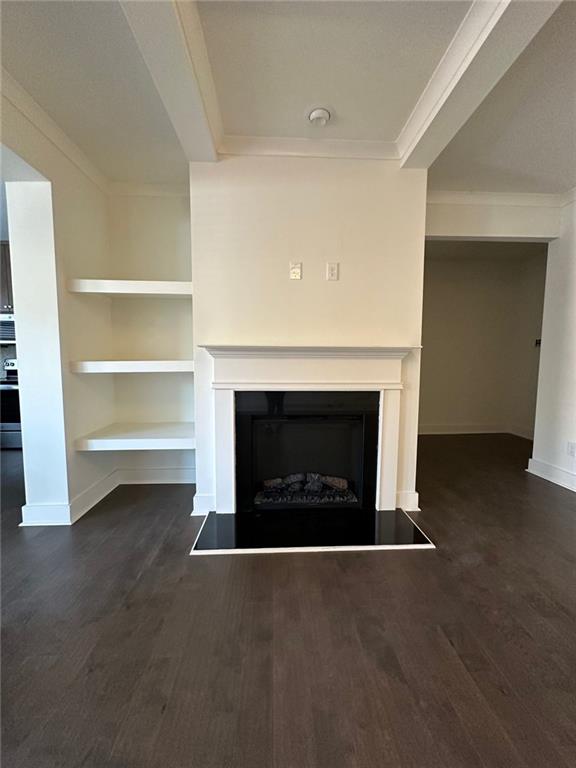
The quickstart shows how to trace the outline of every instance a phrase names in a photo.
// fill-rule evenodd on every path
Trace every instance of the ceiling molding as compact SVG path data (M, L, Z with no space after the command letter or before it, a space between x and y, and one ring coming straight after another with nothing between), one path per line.
M562 200L562 207L570 205L576 202L576 187L572 188L572 189L560 196Z
M108 182L106 178L101 172L83 152L64 132L58 125L14 78L6 70L2 68L2 95L50 142L103 192L108 192Z
M397 143L403 166L408 167L428 168L509 68L557 8L562 0L549 0L545 2L525 2L521 0L497 0L490 2L475 0L423 92L400 134Z
M234 136L224 136L218 149L219 155L286 156L328 158L370 159L385 160L399 160L395 142L351 140L268 137Z
M215 84L204 36L203 29L198 9L197 2L189 0L176 0L176 8L184 35L187 49L198 83L206 114L215 144L219 144L223 135L222 118Z
M189 198L189 185L185 184L143 184L124 182L111 182L108 187L108 191L111 196L120 197L170 197Z
M427 194L427 205L466 205L481 206L555 208L560 208L567 203L567 195L557 194L476 192L468 191L432 191Z
M214 85L207 86L211 78L206 50L195 8L187 10L172 0L161 2L133 2L129 0L120 0L120 4L147 67L183 150L188 161L216 161L218 137L212 133L218 128L219 120ZM203 95L201 81L210 92ZM187 23L187 29L183 29L183 23Z

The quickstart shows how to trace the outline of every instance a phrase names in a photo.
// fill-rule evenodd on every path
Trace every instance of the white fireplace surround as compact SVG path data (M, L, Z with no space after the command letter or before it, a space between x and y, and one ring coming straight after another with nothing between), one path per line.
M240 346L204 345L204 349L211 355L213 364L212 383L215 407L215 470L216 512L221 513L236 513L235 488L235 391L378 391L380 395L377 470L376 509L381 510L395 509L397 505L397 488L402 378L402 361L415 347L344 347Z

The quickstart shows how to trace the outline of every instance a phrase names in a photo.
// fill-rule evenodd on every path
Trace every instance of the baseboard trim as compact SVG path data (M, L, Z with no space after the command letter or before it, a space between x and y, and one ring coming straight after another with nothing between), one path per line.
M528 467L526 471L534 475L572 491L576 491L576 473L536 459L530 459Z
M68 504L27 504L22 507L22 518L21 527L45 526L70 526L78 520L118 486L128 484L193 484L195 480L195 468L147 468L145 469L118 469L97 481L88 488L79 494Z
M504 433L508 431L507 427L501 425L457 424L426 425L424 424L419 427L419 434L424 435L479 434L491 434Z
M187 468L140 468L120 469L116 470L120 478L118 484L191 484L195 483L196 477L195 468L191 467Z
M113 471L108 475L95 483L84 491L76 496L70 503L70 510L71 524L75 522L104 498L119 485L117 471Z
M71 518L71 510L69 504L54 503L42 503L38 504L25 504L22 508L22 520L19 527L50 526L70 526L74 522Z
M420 511L419 504L419 494L414 491L399 491L396 495L396 506L406 512L415 512Z
M215 511L216 507L214 494L206 494L196 493L193 500L193 510L191 514L193 516L205 516L211 511Z

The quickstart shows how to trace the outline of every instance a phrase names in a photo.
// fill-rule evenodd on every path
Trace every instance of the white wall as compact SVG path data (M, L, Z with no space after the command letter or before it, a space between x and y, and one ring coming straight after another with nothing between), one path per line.
M576 443L576 202L564 207L561 237L550 245L546 279L541 360L540 364L534 447L529 469L536 474L576 491L576 457L568 455L568 441Z
M27 507L30 523L69 522L80 516L115 485L118 477L139 482L193 481L193 452L103 453L76 452L74 445L76 438L113 422L137 417L144 421L191 420L194 406L192 377L175 375L162 381L160 376L138 381L138 377L70 374L69 362L79 359L149 356L155 358L192 357L192 303L177 300L161 309L159 299L135 300L113 299L70 294L65 287L68 278L111 277L190 280L190 225L188 191L162 187L130 187L110 185L28 95L13 86L2 97L2 142L51 183L54 229L54 302L45 322L56 324L60 352L51 357L52 368L42 385L42 396L49 404L63 398L63 423L66 458L57 471L47 461L51 444L56 450L57 430L44 430L43 440L53 441L39 453L52 469L51 483L37 483L28 495L36 508ZM49 382L61 378L61 393L51 390ZM35 418L31 422L35 431L44 421ZM55 483L59 488L57 500L51 489ZM13 260L18 258L18 245L12 249ZM61 513L54 514L57 502Z
M546 255L546 244L532 244L453 242L428 242L426 248L424 292L423 341L419 432L425 433L509 432L531 438L533 434L539 355L534 343L541 333Z
M191 271L190 252L190 217L188 187L181 190L163 187L159 185L124 185L119 189L112 187L109 205L111 252L111 277L121 279L190 280Z
M12 269L19 357L19 394L23 436L23 457L25 472L26 505L23 518L28 522L45 518L65 520L69 517L68 471L64 414L63 379L60 365L61 349L58 311L51 186L47 181L24 182L11 180L7 186L12 255Z
M110 243L112 262L111 276L121 279L191 280L190 238L190 208L187 188L180 191L155 185L123 186L119 191L112 190L109 201ZM190 299L134 298L119 297L112 299L96 299L110 302L112 322L111 356L123 359L191 359L193 355L192 303ZM115 422L194 421L194 377L189 374L168 374L130 375L114 376L114 394ZM194 451L119 452L115 456L116 465L123 473L152 481L194 481Z
M430 192L427 198L426 237L441 239L476 240L548 241L559 236L562 216L561 209L562 203L561 196L552 195L463 192Z
M400 169L396 162L299 158L225 157L216 164L191 164L191 193L196 383L196 409L198 493L195 510L213 509L213 402L210 388L211 361L198 344L313 345L420 345L426 180L426 171ZM414 493L415 485L419 352L414 352L405 363L406 388L403 394L401 454L398 486L401 492ZM327 261L340 261L340 282L327 282L324 277ZM303 262L303 280L288 280L289 261Z
M64 416L67 459L67 497L57 499L61 505L70 507L72 515L84 512L85 494L92 487L96 487L110 474L112 467L110 457L103 455L96 456L77 453L73 446L74 437L111 420L113 413L113 383L105 376L97 380L71 374L68 369L70 360L75 359L86 345L98 345L100 338L108 332L110 320L109 314L68 294L65 287L65 277L92 269L105 273L109 265L107 196L102 188L72 160L10 100L3 93L2 104L2 142L50 182L53 205L57 301L61 354L61 359L52 358L52 365L61 369L64 401ZM18 265L14 263L14 288L16 297L23 289L18 283ZM45 383L42 394L48 401L59 396ZM41 506L43 492L41 488L34 495L34 503ZM18 245L12 246L12 260L18 261ZM47 322L56 321L54 317L46 317ZM46 508L46 516L53 514Z

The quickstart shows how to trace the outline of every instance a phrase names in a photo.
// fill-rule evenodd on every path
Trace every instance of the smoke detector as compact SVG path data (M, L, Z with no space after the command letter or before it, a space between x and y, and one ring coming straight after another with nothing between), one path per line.
M331 113L325 108L314 108L310 113L308 117L309 121L314 125L323 126L327 125L331 118Z

